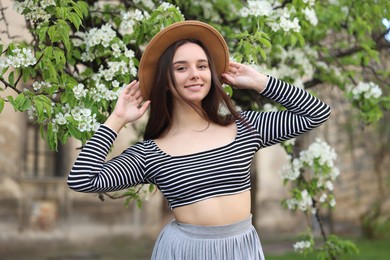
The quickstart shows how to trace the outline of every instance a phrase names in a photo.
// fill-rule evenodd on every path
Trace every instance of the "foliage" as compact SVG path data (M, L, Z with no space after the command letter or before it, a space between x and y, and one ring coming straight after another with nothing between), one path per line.
M390 234L390 218L387 214L383 214L382 203L378 202L370 206L367 210L361 217L361 223L362 233L365 238L372 239L384 238Z
M202 20L216 27L226 37L233 59L251 64L259 70L308 89L318 85L338 87L347 99L359 112L364 123L374 123L382 117L383 109L390 109L388 91L390 71L380 53L390 48L384 37L390 30L381 24L381 18L389 13L390 2L386 0L368 0L357 3L353 0L275 0L248 1L230 0L195 1L173 0L165 2L148 0L120 1L20 0L14 2L15 9L25 17L32 38L30 42L14 41L7 45L0 43L0 81L4 84L0 89L0 113L6 104L12 105L15 111L28 112L30 118L40 125L42 135L53 150L57 149L58 142L66 143L70 136L85 143L110 113L123 86L137 77L137 70L142 51L151 37L163 27L177 21L192 19ZM291 165L284 181L292 184L291 197L282 203L288 208L314 214L319 218L317 206L335 207L335 200L332 191L334 179L337 175L333 164L322 163L320 156L308 156L303 154L301 158L291 156ZM277 110L281 108L268 103L257 94L233 90L227 86L227 91L241 108ZM327 240L323 251L336 255L355 251L352 245L332 237ZM15 95L4 96L2 89L14 89ZM284 144L288 153L293 154L292 142ZM127 195L138 200L139 193L129 190ZM314 241L297 245L314 248ZM317 145L324 147L332 154L332 150L318 140ZM0 20L8 28L6 18Z

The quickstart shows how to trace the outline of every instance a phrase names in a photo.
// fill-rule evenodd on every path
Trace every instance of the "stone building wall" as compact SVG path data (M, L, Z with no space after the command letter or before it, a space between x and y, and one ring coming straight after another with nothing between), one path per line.
M326 125L320 129L326 139L332 147L334 147L338 155L336 165L339 169L341 173L336 182L334 192L337 202L336 209L329 212L333 220L335 230L341 232L347 232L351 231L360 233L361 222L364 214L372 212L374 204L381 202L384 215L390 216L390 156L388 147L389 133L382 132L382 134L378 133L377 127L379 126L388 128L389 122L385 119L381 120L378 125L367 125L359 124L359 120L356 112L346 101L338 89L334 88L330 89L326 87L326 93L323 91L324 100L332 106L332 115ZM390 115L384 114L387 118Z
M132 206L125 208L122 200L109 200L102 202L93 194L83 194L70 191L66 185L66 176L51 178L24 178L23 167L25 151L27 119L25 114L16 112L7 104L0 116L0 239L17 238L33 231L39 231L54 234L60 233L64 237L74 238L80 236L99 234L126 233L137 235L147 234L155 237L159 229L171 218L160 193L155 194L140 210ZM353 114L336 89L324 88L322 95L333 108L333 114L329 121L318 130L305 135L306 144L314 140L315 136L320 136L334 146L339 156L337 165L342 173L335 187L337 206L331 213L325 212L334 223L351 223L355 227L359 224L361 216L380 195L378 183L384 185L384 182L379 182L374 173L375 169L376 147L372 146L373 141L378 142L371 128L344 131ZM301 213L293 214L281 208L280 202L287 194L287 189L283 185L279 173L286 160L286 156L282 148L277 145L258 152L256 159L258 178L257 209L256 218L259 229L269 232L294 232L305 227L305 221ZM13 17L10 30L15 35L26 35L22 18L8 8L6 15ZM131 130L125 130L119 136L111 156L120 152L128 146L132 137ZM69 170L78 152L77 148L80 144L72 139L66 147L68 155L65 172ZM380 168L382 176L388 176L389 163L388 157ZM9 6L12 1L1 1L4 7ZM345 224L333 228L343 231ZM389 186L383 186L388 198ZM8 90L0 95L14 94ZM5 35L1 35L2 41Z

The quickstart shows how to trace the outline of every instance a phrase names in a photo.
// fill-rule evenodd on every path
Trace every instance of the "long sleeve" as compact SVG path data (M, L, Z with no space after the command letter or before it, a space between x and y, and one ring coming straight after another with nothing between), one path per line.
M259 134L262 141L261 147L269 146L298 136L303 133L311 130L319 126L329 118L331 111L329 106L303 89L298 88L283 81L270 77L265 90L260 94L284 106L287 110L272 112L260 112L250 111L244 112L244 117L252 124Z
M143 176L145 165L142 145L139 143L127 149L120 155L106 162L106 158L110 149L117 136L116 133L106 126L102 125L81 151L74 164L68 176L67 182L69 187L74 190L81 192L105 192L124 189L144 182L144 176Z

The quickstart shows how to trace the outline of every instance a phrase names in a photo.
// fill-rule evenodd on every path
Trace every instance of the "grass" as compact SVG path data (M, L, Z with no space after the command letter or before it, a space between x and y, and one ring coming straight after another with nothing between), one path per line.
M0 259L25 260L25 259L34 260L68 260L72 259L99 260L149 260L155 240L148 238L139 238L137 239L124 236L117 237L110 237L87 241L83 243L77 242L70 243L54 241L37 241L29 243L14 243L7 245L0 244ZM337 260L347 260L351 259L358 260L385 260L390 259L390 236L389 238L380 240L354 240L361 254L342 258ZM316 260L318 255L314 254L304 256L298 253L285 251L292 249L292 244L296 241L286 238L267 241L263 241L263 246L267 260Z
M341 258L343 260L347 260L351 259L356 260L383 260L390 259L390 237L386 239L376 240L352 240L356 245L359 250L359 255L352 255ZM317 254L312 254L305 256L301 254L293 252L289 252L281 255L266 255L267 260L282 260L280 259L287 260L306 260L317 259Z

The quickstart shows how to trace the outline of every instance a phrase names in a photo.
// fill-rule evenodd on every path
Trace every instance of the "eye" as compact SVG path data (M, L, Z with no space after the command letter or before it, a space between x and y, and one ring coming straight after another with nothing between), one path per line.
M200 69L207 69L208 67L208 65L206 64L202 64L197 67Z
M184 66L179 66L175 68L177 71L183 71L187 68Z

